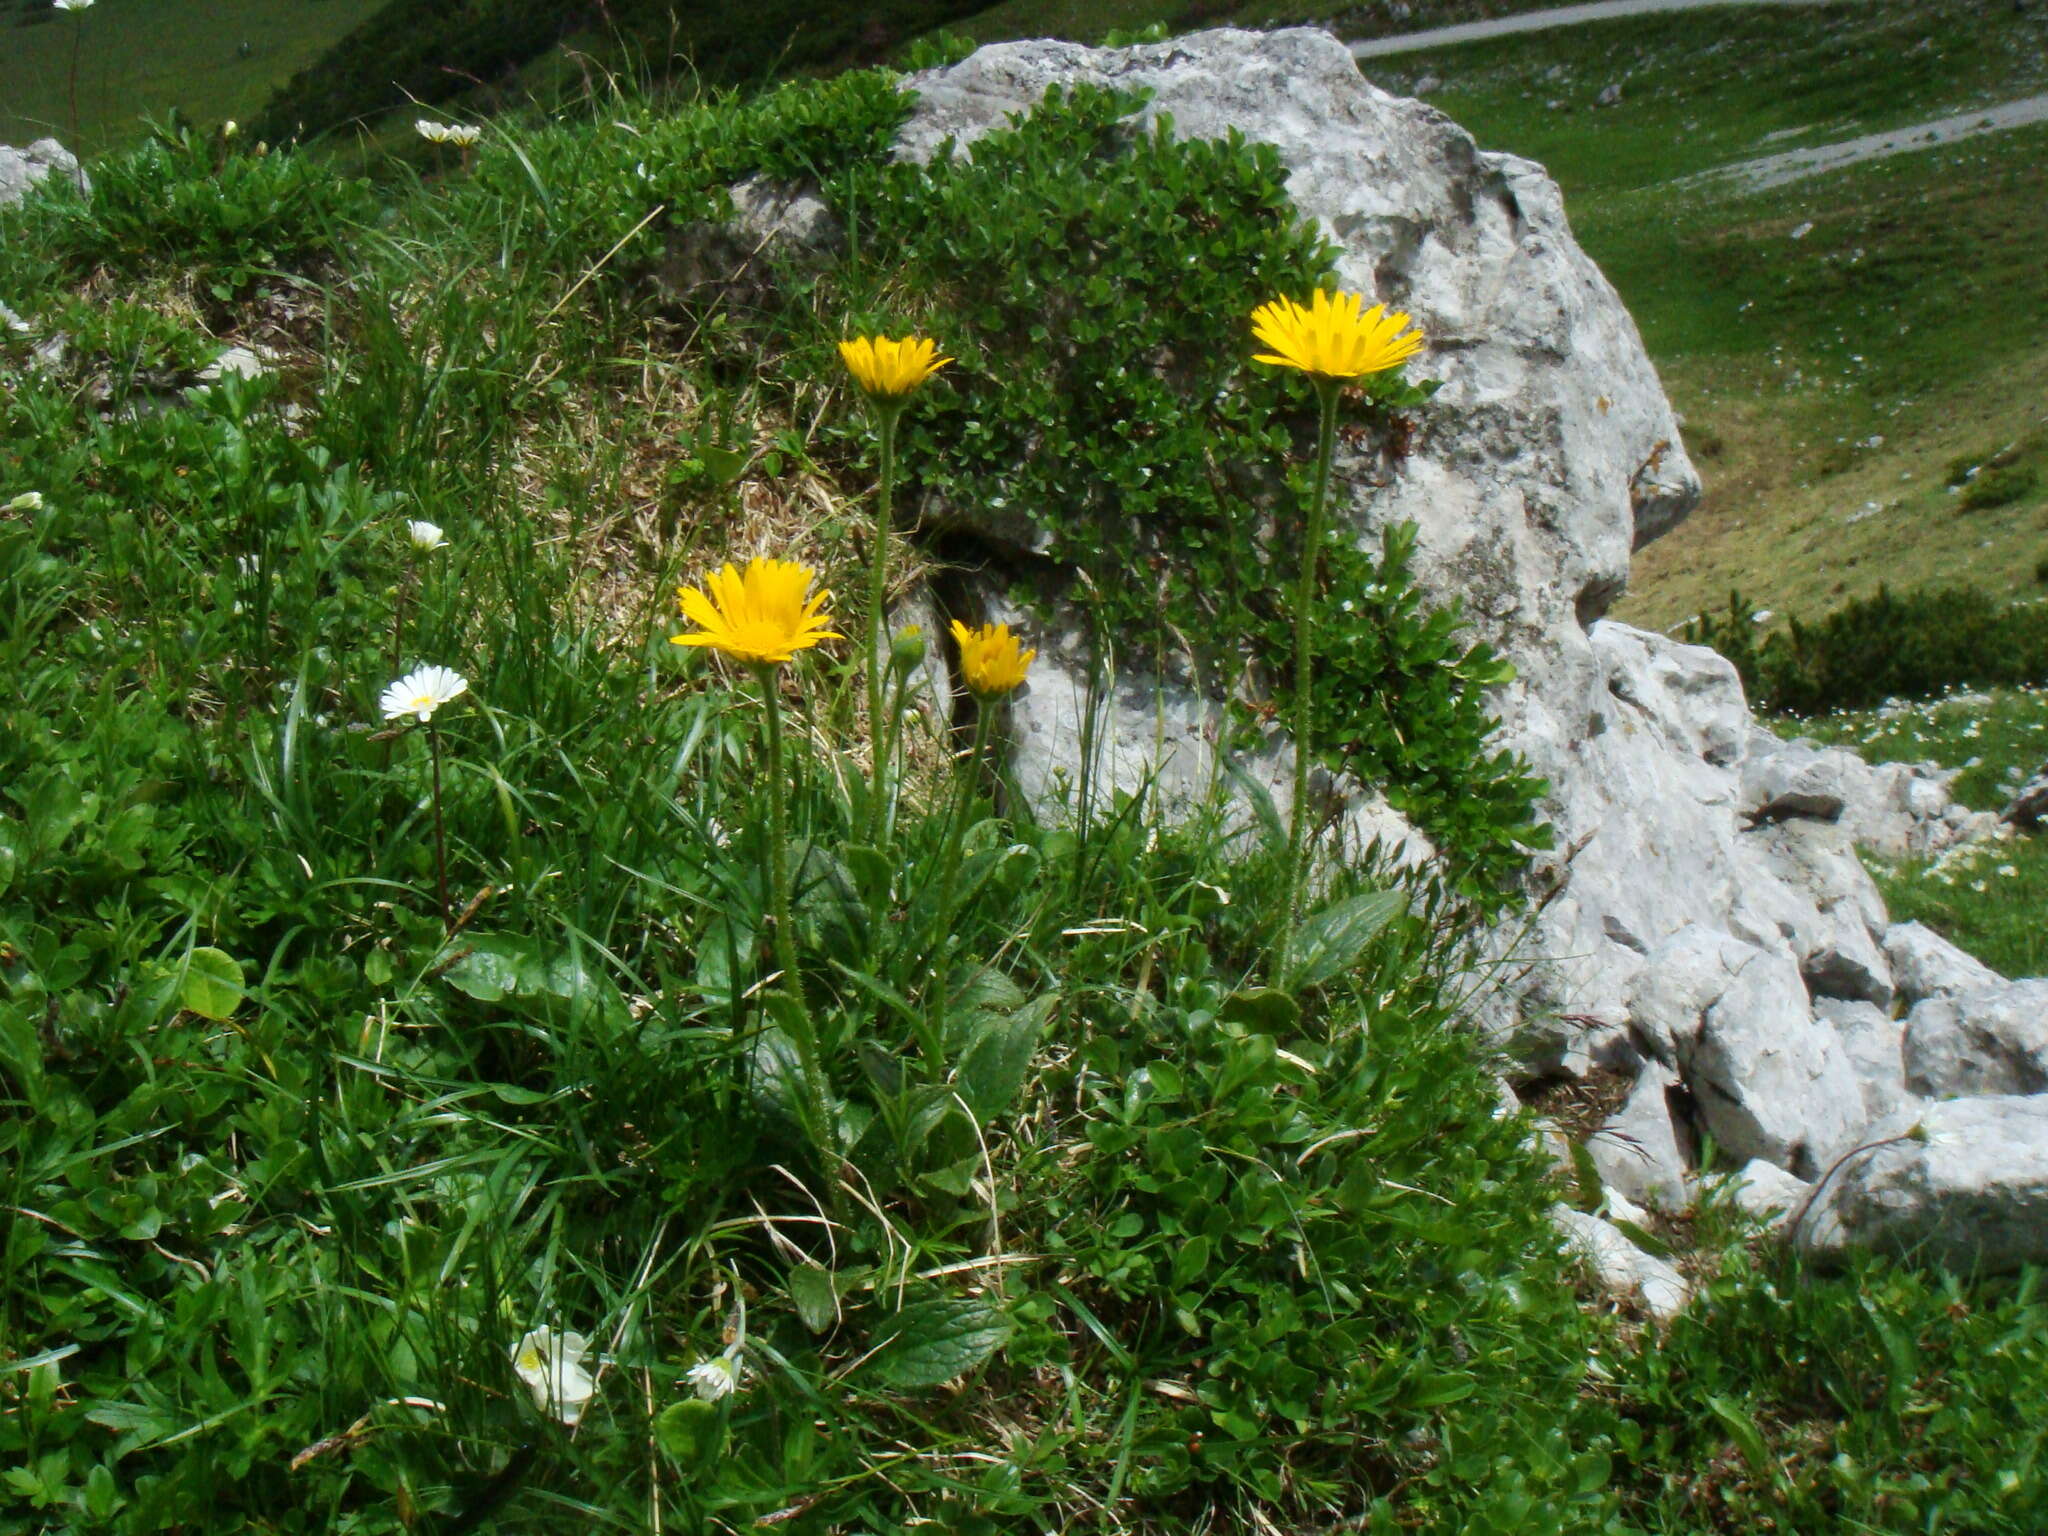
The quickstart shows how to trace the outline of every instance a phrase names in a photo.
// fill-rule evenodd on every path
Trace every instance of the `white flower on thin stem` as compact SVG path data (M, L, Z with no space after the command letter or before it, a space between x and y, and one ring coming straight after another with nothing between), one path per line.
M416 669L388 686L381 695L380 706L387 721L413 715L421 722L429 722L437 709L468 691L468 683L462 676L445 667L431 665Z
M451 130L449 126L429 119L418 119L414 125L420 137L431 143L448 143Z
M729 1352L725 1355L704 1359L689 1369L687 1377L698 1397L705 1401L717 1401L732 1394L742 1382L742 1365L736 1353Z
M510 1352L516 1376L533 1392L537 1407L574 1427L596 1389L596 1380L582 1364L590 1353L590 1341L573 1331L556 1336L550 1328L542 1327L526 1333Z
M481 129L474 125L448 125L444 132L444 141L460 148L467 148L474 145L480 137Z
M449 541L445 538L443 529L432 522L421 520L409 520L406 525L408 537L413 546L421 552L430 552L448 547Z
M239 125L236 120L230 119L224 122L221 129L222 138L229 141L239 135Z
M89 8L95 0L53 0L54 7L62 11L73 12Z

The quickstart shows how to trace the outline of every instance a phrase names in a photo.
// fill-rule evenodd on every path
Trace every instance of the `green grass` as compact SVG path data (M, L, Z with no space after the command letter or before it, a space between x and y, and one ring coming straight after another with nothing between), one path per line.
M1796 722L1796 730L1825 741L1851 746L1873 761L1930 761L1961 770L1953 786L1958 800L1976 810L2003 811L2017 786L2048 769L2048 689L1996 691ZM1966 845L1935 860L1873 866L1894 921L1923 921L2007 976L2048 975L2048 937L2040 917L2048 908L2048 838L2036 836Z
M48 5L37 3L35 24L11 25L15 16L0 12L0 143L18 144L53 135L80 152L93 153L134 143L143 136L145 118L178 111L200 125L253 118L277 85L307 64L378 7L382 0L210 0L202 20L188 0L101 0L86 12L41 18ZM69 84L74 41L77 48L78 132L72 131Z

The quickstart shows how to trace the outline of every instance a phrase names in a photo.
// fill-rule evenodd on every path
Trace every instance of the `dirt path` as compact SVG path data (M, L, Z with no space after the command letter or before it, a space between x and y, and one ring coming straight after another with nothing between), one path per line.
M1448 26L1403 35L1352 42L1351 49L1355 57L1368 58L1453 45L1595 21L1734 4L1773 5L1814 4L1822 0L1597 0L1490 20Z
M1716 168L1684 179L1680 184L1700 184L1715 180L1739 180L1743 190L1762 190L1873 159L1936 147L1974 136L2048 121L2048 92L1993 106L1830 144L1782 152Z

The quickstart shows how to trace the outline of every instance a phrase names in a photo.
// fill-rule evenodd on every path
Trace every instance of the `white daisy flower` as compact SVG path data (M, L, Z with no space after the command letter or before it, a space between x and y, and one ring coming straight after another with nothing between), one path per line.
M443 528L429 521L409 519L406 525L408 537L413 546L422 552L430 552L447 547L449 542L445 537Z
M418 119L414 125L420 137L431 143L448 143L451 130L449 126L429 119Z
M480 137L481 129L474 125L448 125L444 130L444 141L461 148L467 148L475 144Z
M565 1424L575 1426L596 1389L595 1379L582 1364L592 1350L589 1340L573 1331L556 1336L550 1328L542 1327L526 1333L510 1352L515 1373L533 1392L537 1407L553 1414Z
M417 669L389 685L382 694L379 705L387 720L413 715L422 723L429 721L438 708L449 703L467 691L468 684L465 678L448 668L430 665Z
M56 9L69 12L81 11L88 8L93 4L95 0L53 0L53 4Z
M705 1401L716 1401L732 1394L740 1384L742 1373L741 1363L736 1355L727 1354L700 1361L689 1369L687 1377L698 1397Z

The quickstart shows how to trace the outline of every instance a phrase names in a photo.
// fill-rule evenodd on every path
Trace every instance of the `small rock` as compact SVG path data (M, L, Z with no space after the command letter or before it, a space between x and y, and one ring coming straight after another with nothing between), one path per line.
M1617 81L1608 83L1596 96L1595 106L1603 108L1619 105L1623 98L1623 89L1621 83Z
M1732 1179L1734 1204L1746 1214L1764 1221L1771 1230L1780 1230L1803 1205L1812 1187L1810 1183L1760 1159L1749 1161Z
M2004 984L2005 978L1921 923L1909 922L1887 928L1883 941L1885 956L1891 967L1898 996L1910 1007L1930 998L1947 998L1991 990Z
M1613 1296L1638 1303L1655 1319L1665 1322L1682 1310L1689 1297L1689 1287L1681 1274L1668 1262L1642 1251L1620 1230L1602 1218L1559 1204L1550 1213L1567 1249L1583 1260L1599 1285Z
M1907 1085L1913 1092L1934 1097L2048 1093L2048 978L2007 982L1988 990L1955 997L1934 997L1915 1005L1905 1025L1904 1058Z
M25 151L0 144L0 209L18 205L30 190L54 173L70 178L82 193L90 193L90 179L74 155L53 138L34 141Z
M1426 73L1411 86L1411 94L1416 97L1423 97L1441 89L1444 83L1440 77L1433 73Z
M1905 1023L1869 1001L1821 997L1814 1000L1815 1015L1833 1025L1860 1084L1865 1119L1872 1124L1904 1109L1919 1107L1923 1100L1907 1088L1903 1047Z
M1868 1132L1869 1150L1856 1153L1822 1188L1794 1234L1802 1249L1829 1255L1854 1247L1925 1259L1958 1270L2004 1271L2048 1261L2048 1095L2003 1095L1941 1102L1891 1117Z
M2041 831L2044 820L2048 820L2048 765L2039 774L2020 788L2012 802L2000 813L2000 820L2027 832Z
M1669 1109L1668 1092L1679 1085L1677 1075L1659 1062L1644 1063L1625 1103L1586 1140L1586 1151L1609 1195L1619 1195L1659 1210L1682 1211L1691 1204L1687 1160Z

